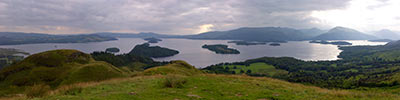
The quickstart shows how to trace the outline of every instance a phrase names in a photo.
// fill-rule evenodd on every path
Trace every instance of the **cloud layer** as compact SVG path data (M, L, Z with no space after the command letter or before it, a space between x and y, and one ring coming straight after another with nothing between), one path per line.
M66 33L114 32L154 32L170 34L193 34L204 31L204 25L211 26L206 28L209 30L226 30L241 27L272 26L276 26L302 28L316 27L320 25L314 21L318 20L309 15L314 11L320 11L345 8L350 0L0 0L0 31L44 32L57 34Z
M316 11L312 13L312 16L320 20L320 24L334 26L342 26L357 29L364 32L375 31L383 29L388 29L393 30L400 31L400 13L396 13L400 8L400 0L352 0L349 5L346 9L332 10L322 11Z

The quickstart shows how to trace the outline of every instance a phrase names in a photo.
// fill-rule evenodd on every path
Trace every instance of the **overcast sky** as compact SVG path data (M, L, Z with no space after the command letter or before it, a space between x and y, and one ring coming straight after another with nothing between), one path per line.
M325 29L331 28L335 26L343 26L357 29L365 32L374 31L382 29L400 29L400 4L400 0L0 0L0 31L35 32L58 34L87 33L98 32L152 32L168 34L194 34L209 31L227 30L242 27L266 27L270 26L300 28L310 28L315 27Z

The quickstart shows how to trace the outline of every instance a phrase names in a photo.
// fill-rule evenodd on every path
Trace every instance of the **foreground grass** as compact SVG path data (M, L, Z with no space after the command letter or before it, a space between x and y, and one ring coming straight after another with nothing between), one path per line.
M307 86L299 84L291 83L275 79L267 78L260 78L236 75L220 75L206 74L205 75L181 76L187 81L181 88L169 88L164 86L165 76L156 75L150 76L139 76L131 78L119 79L115 79L98 83L77 84L73 86L65 87L55 91L51 92L49 96L42 98L34 98L37 100L112 100L185 100L191 99L231 100L241 99L250 100L306 100L319 100L323 99L328 100L348 100L357 99L374 100L378 99L393 100L400 98L400 95L383 92L348 90L329 90L311 86Z

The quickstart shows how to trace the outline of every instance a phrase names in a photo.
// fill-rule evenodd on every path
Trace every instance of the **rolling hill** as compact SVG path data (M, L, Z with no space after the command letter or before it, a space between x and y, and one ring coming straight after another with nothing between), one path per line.
M98 81L114 78L120 77L124 77L127 75L126 72L110 64L104 62L96 61L88 54L83 53L79 51L73 50L53 50L32 55L17 64L6 67L0 70L0 96L6 96L9 94L19 93L24 92L25 88L39 85L48 87L53 89L63 85L67 85L81 82Z
M398 99L400 96L394 92L378 90L363 91L361 90L333 90L293 83L275 79L256 77L252 77L241 75L225 75L205 74L186 63L182 61L175 61L168 65L153 68L145 70L142 74L129 78L118 79L114 79L106 81L82 84L77 84L52 91L51 95L34 99L41 100L65 100L74 99L119 100L123 99L138 100L152 100L156 99L169 100L202 100L206 99L225 100L240 100L244 99L257 100L290 100L313 99L317 100L321 99L334 100L364 99L369 100L381 99L390 100Z
M238 100L244 99L265 100L280 100L307 99L350 100L355 99L374 100L378 99L395 100L399 98L398 91L400 91L399 87L384 87L352 89L326 89L309 85L322 84L315 80L316 83L304 85L266 77L251 77L243 74L239 74L240 70L254 70L246 73L265 73L272 77L277 77L292 74L290 77L301 77L300 79L309 79L332 78L326 80L336 80L336 77L325 77L329 71L333 75L349 75L356 74L354 67L344 67L336 66L337 69L332 69L335 64L327 62L306 62L290 58L264 58L249 60L252 64L232 65L227 65L231 71L235 71L237 75L215 74L206 73L207 70L200 70L183 61L173 61L168 64L150 68L137 73L131 74L124 70L104 62L95 61L90 55L74 50L54 50L36 54L30 56L18 64L0 70L0 97L9 96L4 99L24 99L47 100L84 99L115 100L126 99L141 100L164 99L177 99L181 100L192 99L215 99L219 100L223 99ZM368 70L376 67L363 67L367 70L359 70L367 74L359 74L359 78L364 82L368 82L372 80L362 80L367 77L362 75L379 75L378 78L386 77L393 78L397 81L400 80L400 74L396 74L392 76L387 76L379 73L387 73L386 68L377 68L380 70ZM351 78L344 80L348 84L356 85L361 83L355 81ZM311 70L317 70L321 68L321 71L316 72L316 76L312 76ZM336 83L326 85L344 85ZM305 68L298 71L295 71L301 67ZM376 79L373 76L367 78ZM342 77L337 77L337 79L342 79ZM331 66L324 67L326 64ZM304 77L301 73L304 73Z

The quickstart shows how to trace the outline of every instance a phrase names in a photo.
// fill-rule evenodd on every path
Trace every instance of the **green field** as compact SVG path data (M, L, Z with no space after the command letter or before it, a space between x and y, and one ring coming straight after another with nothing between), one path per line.
M274 66L266 64L267 63L253 63L248 66L244 65L224 65L224 68L227 69L227 67L230 71L234 71L236 73L234 74L239 74L248 73L249 69L250 70L250 74L261 74L269 76L273 76L279 74L287 74L288 72L284 70L280 70L275 68Z

